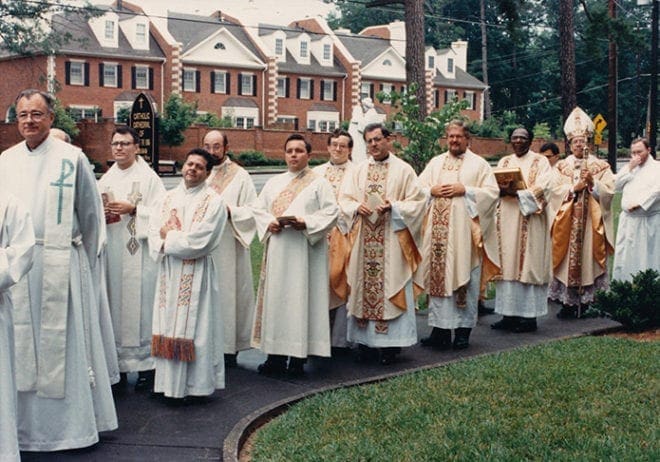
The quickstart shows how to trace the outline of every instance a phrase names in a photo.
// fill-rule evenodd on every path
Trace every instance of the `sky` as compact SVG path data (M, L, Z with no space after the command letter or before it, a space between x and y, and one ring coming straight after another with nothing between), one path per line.
M208 15L215 11L220 10L238 19L245 25L257 25L261 23L287 25L297 19L303 19L307 17L327 17L328 13L334 9L334 5L325 3L320 0L183 0L126 0L135 5L139 5L149 15L164 16L167 10L182 13L201 15ZM111 4L113 0L89 0L94 4Z

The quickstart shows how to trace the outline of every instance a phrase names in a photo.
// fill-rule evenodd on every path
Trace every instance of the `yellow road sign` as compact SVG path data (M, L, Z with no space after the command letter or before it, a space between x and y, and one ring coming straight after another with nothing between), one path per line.
M595 133L594 138L594 144L595 146L599 146L602 142L602 134L600 133Z
M605 119L601 114L597 114L594 118L593 121L595 129L595 133L600 134L607 125L607 123Z

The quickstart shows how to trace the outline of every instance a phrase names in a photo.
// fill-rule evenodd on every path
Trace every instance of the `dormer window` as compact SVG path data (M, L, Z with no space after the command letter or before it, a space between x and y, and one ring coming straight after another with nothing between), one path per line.
M391 60L387 59L385 59L382 64L384 65L382 66L392 66L392 64Z
M449 73L453 73L454 71L454 62L453 58L448 58L447 63L447 70Z
M146 24L142 23L140 23L136 25L136 32L135 30L136 42L138 44L145 44L146 42Z
M331 60L331 56L332 46L329 44L324 44L323 47L323 58L326 62L327 61Z
M427 63L427 68L430 69L434 69L435 65L435 61L434 56L428 56Z
M279 38L275 38L275 54L278 56L283 56L284 54L284 43L283 39Z
M114 21L109 20L105 20L105 31L104 33L105 39L109 40L113 40L114 38L114 33L115 25Z
M301 41L300 44L300 57L303 58L307 58L308 56L308 42L306 41Z

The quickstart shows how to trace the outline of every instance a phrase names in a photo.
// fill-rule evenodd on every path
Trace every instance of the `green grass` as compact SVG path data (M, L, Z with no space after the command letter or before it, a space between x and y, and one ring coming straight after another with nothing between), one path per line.
M255 292L256 293L258 287L259 277L262 262L263 248L263 244L255 237L250 247L251 260L253 279L253 284Z
M301 402L258 432L252 454L254 461L374 461L575 460L660 460L658 397L660 393L660 344L605 337L583 337L474 359L431 370L406 375L383 383L328 392Z

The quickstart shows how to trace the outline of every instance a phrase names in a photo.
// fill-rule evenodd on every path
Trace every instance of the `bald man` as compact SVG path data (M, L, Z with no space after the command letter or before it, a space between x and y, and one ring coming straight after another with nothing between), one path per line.
M203 141L204 149L211 153L218 161L206 182L222 197L228 208L229 214L228 224L225 228L221 238L220 244L213 254L218 276L220 288L222 316L218 317L220 324L216 327L224 332L225 365L230 367L236 365L237 352L249 348L254 306L254 296L252 272L249 247L256 231L255 225L250 213L241 214L240 220L231 211L236 208L241 208L245 211L256 198L256 191L250 176L246 170L231 160L227 154L228 142L227 135L215 129L206 134Z

